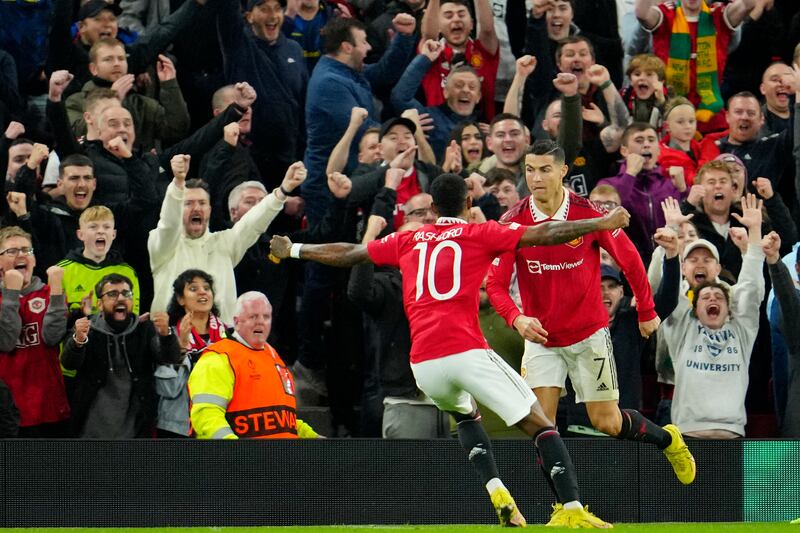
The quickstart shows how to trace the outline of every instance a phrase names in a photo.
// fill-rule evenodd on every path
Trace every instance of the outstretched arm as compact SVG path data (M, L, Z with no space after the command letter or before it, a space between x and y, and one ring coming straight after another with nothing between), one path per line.
M524 55L516 60L515 70L515 74L506 96L503 112L520 116L522 107L522 98L525 84L528 78L534 71L536 67L537 61L536 57L529 55Z
M522 237L519 246L552 245L568 242L593 231L612 230L625 227L629 224L630 215L623 207L618 207L602 217L574 221L550 222L528 227Z
M272 237L270 244L271 254L281 259L291 257L315 261L327 265L339 267L347 267L372 261L365 245L348 243L308 244L294 244L286 237L276 235Z
M494 18L489 0L479 0L474 3L479 30L478 35L478 39L489 53L493 55L498 52L499 42L496 33L494 23Z
M434 40L438 40L439 36L439 22L440 0L429 0L427 7L424 12L421 24L421 34L420 43L423 43L430 39Z

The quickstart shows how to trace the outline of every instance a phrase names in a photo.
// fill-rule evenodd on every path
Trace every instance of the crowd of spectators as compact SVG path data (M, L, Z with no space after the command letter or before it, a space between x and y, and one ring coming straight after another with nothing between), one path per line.
M268 253L271 235L289 235L293 242L368 242L394 231L436 221L429 186L443 172L463 175L472 199L474 224L508 215L537 187L526 175L526 153L537 139L557 140L567 156L563 185L599 214L620 205L632 213L627 233L638 251L663 324L648 341L636 330L636 299L614 252L601 250L600 289L617 360L621 407L641 410L660 425L673 421L692 437L800 436L800 246L800 114L800 5L791 0L180 0L36 0L0 3L0 169L5 169L0 206L0 437L174 438L192 435L188 382L205 348L234 335L238 296L255 291L267 296L271 312L270 348L291 370L298 407L329 406L333 436L437 438L450 435L449 422L417 388L409 367L410 340L398 270L362 265L349 270L279 260ZM508 308L497 315L486 297L479 317L491 346L518 368L523 349ZM558 421L563 433L596 434L569 384ZM524 306L513 271L507 289L509 306ZM552 301L548 304L580 313L579 302ZM387 220L386 228L367 223L371 214Z

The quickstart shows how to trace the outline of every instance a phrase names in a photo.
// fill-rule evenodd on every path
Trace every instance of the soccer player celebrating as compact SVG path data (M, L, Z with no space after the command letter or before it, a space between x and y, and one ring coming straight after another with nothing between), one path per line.
M501 316L525 338L525 350L522 362L522 376L534 392L549 420L555 420L559 399L568 374L576 392L576 401L585 402L589 417L595 429L618 438L654 444L664 451L680 481L687 485L695 479L695 463L677 427L670 425L661 428L631 409L620 410L618 404L619 394L607 311L602 302L600 290L600 248L607 250L621 268L632 287L637 304L640 334L648 338L659 326L652 295L639 254L623 231L597 231L557 246L526 248L498 257L490 270L487 287L491 302ZM555 220L573 221L603 217L599 207L565 188L561 183L568 170L562 149L552 140L536 142L525 157L525 175L531 195L504 214L503 221L533 226ZM509 295L509 285L515 262L523 310L519 311Z
M605 528L611 526L585 510L580 503L575 469L554 424L545 415L528 386L488 345L481 332L478 319L479 289L492 260L500 254L513 251L519 246L548 245L571 241L594 231L613 230L627 225L630 215L620 207L607 215L579 221L555 222L528 227L517 224L502 225L493 221L480 224L467 224L471 202L464 179L454 174L443 174L434 181L430 189L438 220L417 230L394 233L365 245L338 243L314 245L293 243L286 237L274 236L271 242L271 253L279 258L289 257L307 259L330 265L346 267L365 262L399 267L402 273L404 306L410 325L412 344L410 356L412 370L418 385L442 410L451 414L457 420L459 439L486 488L503 526L525 526L525 521L509 492L500 480L488 437L481 424L475 399L496 412L509 426L515 425L534 438L546 477L561 504L559 521L550 525Z

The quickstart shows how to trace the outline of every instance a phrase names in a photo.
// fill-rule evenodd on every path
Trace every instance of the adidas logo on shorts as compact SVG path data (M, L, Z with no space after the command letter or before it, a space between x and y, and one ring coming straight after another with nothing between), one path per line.
M596 390L596 392L602 392L607 391L609 390L605 383L604 382L600 384Z

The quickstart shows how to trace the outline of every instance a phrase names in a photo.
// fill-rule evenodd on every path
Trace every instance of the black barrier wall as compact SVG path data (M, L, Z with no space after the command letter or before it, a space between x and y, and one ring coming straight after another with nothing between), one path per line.
M62 441L0 440L0 527L106 527L373 524L496 523L489 499L456 440L406 441L329 439L310 441L220 441L207 442L176 440L123 441ZM664 456L653 447L607 439L571 439L566 441L578 470L583 502L601 517L612 522L697 521L739 521L743 518L742 441L689 443L699 465L697 482L687 488L678 482ZM553 500L535 462L533 442L510 440L493 442L501 475L529 523L545 523Z

